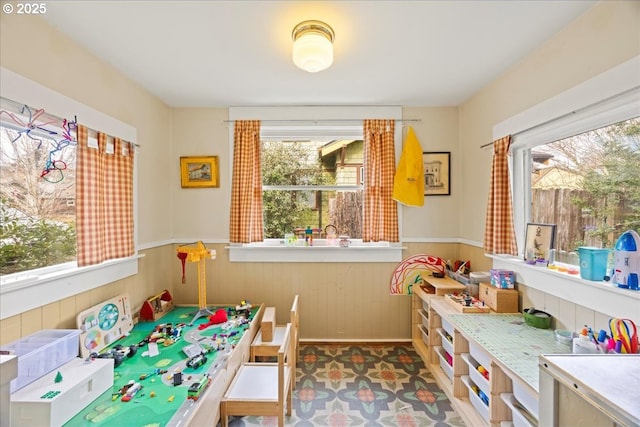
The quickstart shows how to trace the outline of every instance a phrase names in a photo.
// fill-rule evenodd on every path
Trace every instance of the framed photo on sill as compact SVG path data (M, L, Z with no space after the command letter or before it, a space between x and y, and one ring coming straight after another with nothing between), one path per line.
M450 152L423 152L424 187L424 196L451 195L451 183Z
M526 232L524 256L525 263L533 264L538 260L548 260L549 250L554 248L556 224L547 224L527 223L526 228Z
M181 185L182 188L196 188L219 187L219 169L218 156L191 156L187 157L180 157Z

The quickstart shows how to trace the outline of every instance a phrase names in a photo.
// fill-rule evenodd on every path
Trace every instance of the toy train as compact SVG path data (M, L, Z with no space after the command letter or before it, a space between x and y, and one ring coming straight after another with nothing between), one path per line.
M194 382L189 388L187 394L187 399L194 400L192 401L197 401L200 396L204 390L208 387L211 382L211 378L209 374L205 374L199 382Z

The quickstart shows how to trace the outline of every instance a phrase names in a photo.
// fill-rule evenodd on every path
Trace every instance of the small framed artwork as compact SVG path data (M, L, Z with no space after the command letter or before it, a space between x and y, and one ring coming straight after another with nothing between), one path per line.
M192 156L188 157L180 157L181 184L182 188L196 188L219 187L219 171L218 156Z
M525 262L531 264L535 264L537 261L548 260L549 250L554 248L555 234L556 225L552 224L544 224L528 223L526 227L526 232L524 258Z
M423 152L424 187L424 196L445 195L451 195L451 183L450 152Z

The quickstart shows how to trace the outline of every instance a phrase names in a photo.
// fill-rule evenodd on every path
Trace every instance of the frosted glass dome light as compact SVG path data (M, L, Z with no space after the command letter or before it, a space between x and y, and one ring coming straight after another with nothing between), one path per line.
M292 33L293 43L292 59L295 65L304 70L310 72L317 72L325 69L332 65L333 61L333 41L335 36L332 28L324 22L312 20L304 21L295 26Z

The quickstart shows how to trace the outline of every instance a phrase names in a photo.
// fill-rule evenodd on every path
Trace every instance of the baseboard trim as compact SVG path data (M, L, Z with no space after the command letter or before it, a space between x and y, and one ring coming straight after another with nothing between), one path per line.
M336 340L304 339L300 339L300 343L306 345L358 345L362 346L399 345L406 345L412 343L412 339L400 340Z

